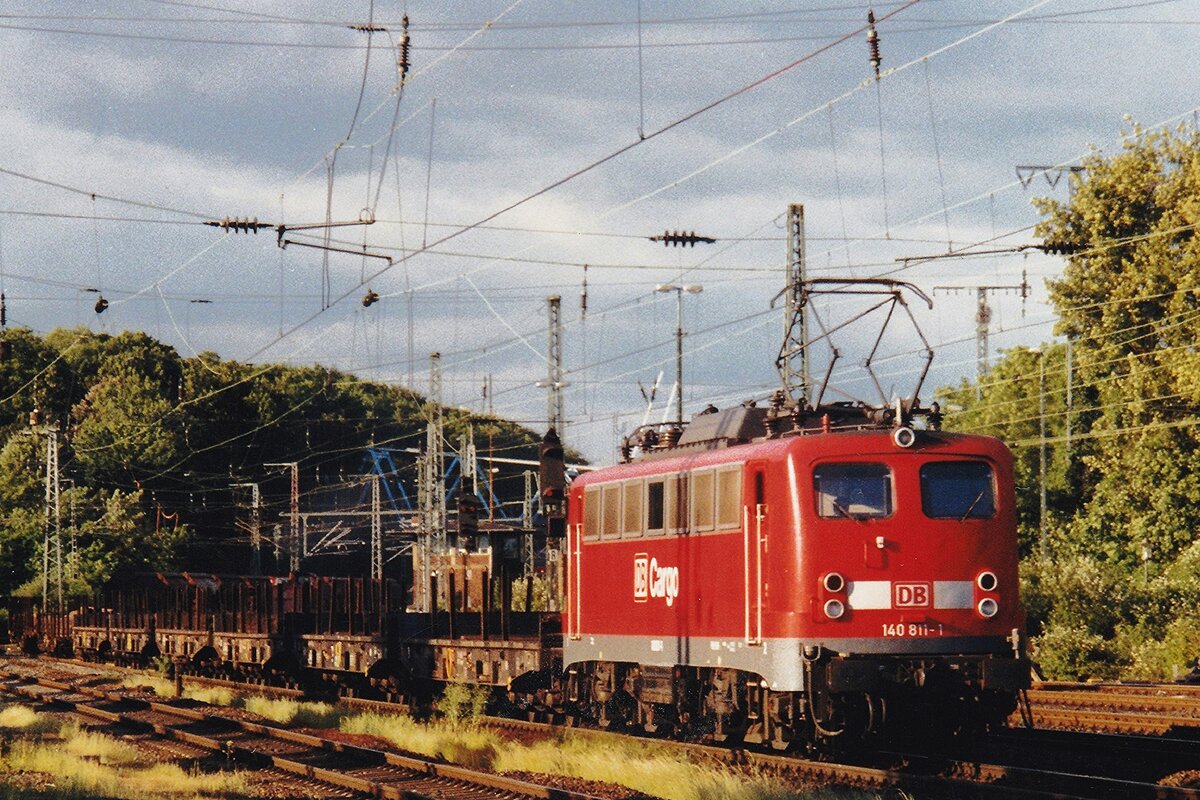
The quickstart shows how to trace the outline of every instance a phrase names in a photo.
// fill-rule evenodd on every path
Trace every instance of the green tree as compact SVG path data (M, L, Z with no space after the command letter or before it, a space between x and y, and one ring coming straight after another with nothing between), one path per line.
M948 425L1001 436L1015 446L1023 555L1034 553L1031 537L1039 487L1037 457L1043 443L1050 457L1046 478L1052 558L1047 563L1025 562L1025 595L1044 654L1065 674L1111 674L1120 667L1138 675L1160 674L1185 654L1189 632L1200 627L1195 601L1196 537L1200 527L1200 353L1195 344L1200 336L1200 136L1192 127L1150 132L1134 126L1116 154L1092 151L1073 180L1069 201L1036 200L1043 217L1035 233L1068 256L1061 279L1048 283L1059 318L1055 332L1071 344L1072 406L1066 407L1065 344L1043 345L1041 356L1023 348L1009 351L978 388L968 383L941 393L946 402L964 408ZM1047 437L1043 440L1037 426L1043 418Z
M83 582L92 587L98 587L117 574L144 571L159 571L172 568L175 558L188 535L186 527L161 527L156 518L152 524L142 504L142 492L123 492L117 489L103 499L103 514L97 519L88 521L81 526L80 537L83 542L80 561L80 571Z
M174 413L174 405L163 393L161 384L152 377L119 368L101 378L76 408L75 416L78 421L73 443L76 461L90 482L112 481L115 477L125 485L135 484L152 477L179 459L181 442L178 420Z

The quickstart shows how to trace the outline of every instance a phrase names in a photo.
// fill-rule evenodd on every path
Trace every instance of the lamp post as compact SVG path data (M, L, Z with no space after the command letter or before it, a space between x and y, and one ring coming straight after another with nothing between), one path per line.
M677 299L676 361L676 387L677 391L676 404L676 422L681 428L683 423L683 378L682 341L683 337L682 318L682 293L687 292L693 294L697 294L703 291L703 285L691 285L661 284L656 287L656 292L664 293L675 292Z

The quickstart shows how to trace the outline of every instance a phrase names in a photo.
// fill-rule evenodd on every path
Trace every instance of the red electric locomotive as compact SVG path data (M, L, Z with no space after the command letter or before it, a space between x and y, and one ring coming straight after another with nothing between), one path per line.
M1012 456L995 438L941 432L937 406L922 410L914 399L891 410L846 404L786 411L782 392L770 408L739 407L697 416L684 428L641 437L639 458L582 475L569 488L566 553L569 565L564 618L564 662L573 699L603 722L644 727L703 725L718 738L736 737L777 747L885 731L954 731L1002 724L1030 679L1024 649L1024 616L1019 603Z

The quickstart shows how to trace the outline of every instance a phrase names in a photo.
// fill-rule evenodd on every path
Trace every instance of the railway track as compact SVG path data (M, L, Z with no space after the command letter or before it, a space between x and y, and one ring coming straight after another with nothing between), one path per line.
M269 769L370 797L400 800L514 800L519 797L540 800L596 800L594 796L399 754L372 749L224 715L215 710L190 709L131 696L127 694L13 672L0 673L0 690L34 701L68 709L82 715L127 728L142 731L210 753L221 753L234 762L258 769Z
M1200 687L1169 685L1131 684L1080 684L1052 683L1038 685L1028 693L1030 715L1034 726L1039 728L1152 735L1200 735Z
M897 790L923 797L977 797L981 798L1052 797L1156 798L1200 800L1200 789L1185 785L1163 785L1164 780L1187 784L1187 779L1175 777L1200 761L1200 743L1125 736L1068 735L1051 731L1011 730L971 745L959 747L957 752L920 752L913 748L875 754L869 761L859 758L843 764L699 744L672 743L681 753L688 752L697 760L722 763L774 776L784 785L838 784L873 790ZM527 735L556 735L562 728L542 723L489 717L487 725ZM297 690L242 685L223 681L188 677L188 685L227 686L276 696L297 697ZM397 713L396 705L370 700L343 697L339 702L363 710ZM67 692L76 689L72 683L41 679L52 686L36 690L25 684L27 692ZM280 740L294 745L321 738L283 730ZM576 735L609 738L620 734L584 729L572 729ZM170 705L139 700L146 707L137 713L166 713L159 707ZM97 697L111 699L109 691L96 688L84 696L94 702ZM326 741L321 748L353 753L353 748ZM305 763L293 755L268 751L267 756ZM252 722L247 734L257 734L264 726ZM193 711L187 716L195 725L204 714ZM370 758L383 759L386 766L388 754L376 750ZM242 746L254 752L262 764L263 749ZM142 725L156 725L154 718L139 720ZM297 776L296 767L278 767ZM361 774L356 778L369 780L372 776ZM209 738L223 746L219 736ZM88 667L80 665L80 676Z
M900 751L888 753L904 768L800 759L727 747L675 742L672 746L714 762L746 766L773 773L794 783L832 781L857 788L914 791L932 795L995 797L1055 796L1068 797L1165 797L1200 798L1200 792L1190 788L1164 795L1156 779L1200 762L1200 743L1180 742L1178 748L1164 748L1164 741L1132 736L1076 736L1051 740L1047 731L1005 731L1007 761L997 761L996 739L957 756ZM551 735L562 728L553 724L501 717L488 717L485 722L490 728L536 735ZM254 685L249 687L231 681L188 676L188 685L241 689L281 697L304 697L300 690ZM343 696L335 701L348 708L379 713L402 713L405 709L389 702ZM622 735L608 731L571 727L573 735L593 736L600 740ZM1142 766L1137 780L1128 780L1118 776L1130 763ZM1105 754L1089 760L1071 757L1071 753L1089 753L1099 751ZM1053 769L1055 762L1071 765L1071 770ZM1020 765L1031 763L1039 765L1030 769Z

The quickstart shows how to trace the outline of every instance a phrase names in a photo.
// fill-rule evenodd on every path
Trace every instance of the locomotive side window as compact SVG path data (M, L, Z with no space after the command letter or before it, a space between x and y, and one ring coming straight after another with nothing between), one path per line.
M665 532L666 480L651 480L646 483L647 491L646 526L648 535L661 535Z
M641 480L625 482L623 488L624 504L622 531L626 538L639 537L642 533L642 500L643 484Z
M692 527L698 531L712 531L714 526L714 471L700 471L691 473L691 519Z
M601 534L603 538L612 538L620 535L621 511L621 488L619 484L602 486L602 521Z
M584 499L584 539L593 539L598 538L600 531L601 509L601 491L599 487L589 487L585 490Z
M819 465L814 471L813 478L818 512L821 517L857 519L888 517L893 513L891 472L886 465L875 463L835 463Z
M676 532L683 532L687 527L686 510L684 503L682 478L678 476L668 476L665 482L664 505L664 522L668 530Z
M995 514L995 490L992 469L987 463L976 461L944 461L926 463L919 468L923 510L926 516L933 518L950 518L962 520L969 518L989 518Z
M723 469L717 473L717 528L723 530L740 527L741 521L742 491L742 471L740 466L731 468Z

